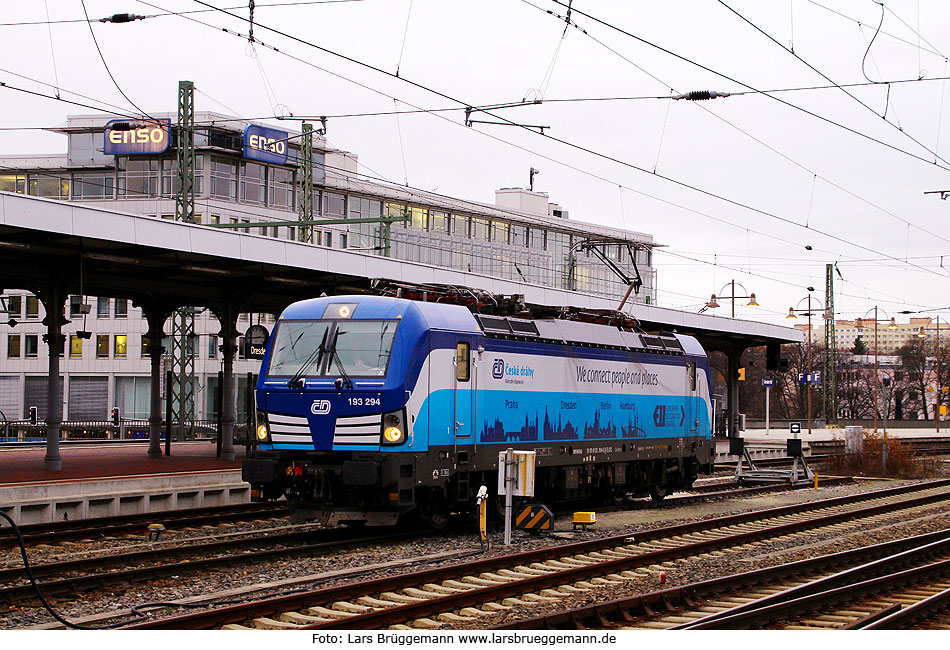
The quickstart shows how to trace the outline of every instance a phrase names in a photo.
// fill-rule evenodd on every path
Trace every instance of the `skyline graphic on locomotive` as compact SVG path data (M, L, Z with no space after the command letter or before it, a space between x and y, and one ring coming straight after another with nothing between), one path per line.
M464 306L377 296L337 296L305 300L289 306L280 317L267 347L257 387L258 449L244 461L243 475L256 499L288 498L296 520L319 519L329 523L395 524L403 515L417 515L440 527L452 512L471 509L479 486L497 486L498 453L508 447L536 451L536 499L549 504L594 496L616 501L630 495L660 498L672 490L689 487L701 471L711 471L712 453L709 369L704 349L691 337L676 334L648 335L611 326L561 319L532 320L474 313Z

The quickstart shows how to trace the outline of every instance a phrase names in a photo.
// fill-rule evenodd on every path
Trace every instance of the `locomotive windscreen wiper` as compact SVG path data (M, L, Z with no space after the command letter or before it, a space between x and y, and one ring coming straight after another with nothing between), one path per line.
M293 388L309 368L312 365L316 362L319 363L326 349L326 343L329 329L325 329L321 343L308 357L298 369L288 383L289 387Z
M353 384L347 373L337 351L337 343L341 334L347 333L338 328L335 332L329 348L330 357L335 363L345 386L350 389L353 389Z

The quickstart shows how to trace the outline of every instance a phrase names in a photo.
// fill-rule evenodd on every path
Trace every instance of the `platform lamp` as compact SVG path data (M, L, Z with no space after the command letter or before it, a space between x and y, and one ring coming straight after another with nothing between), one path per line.
M879 390L878 386L880 381L879 376L878 351L878 323L882 321L879 318L879 310L885 313L888 330L897 330L898 328L894 317L889 317L886 311L877 306L868 310L862 318L855 319L855 327L859 329L864 329L864 321L869 320L867 317L873 310L874 314L874 378L873 386L874 392L874 404L873 413L874 431L876 434L878 427L877 407ZM885 443L887 435L885 430Z
M812 357L811 353L812 347L812 339L813 335L811 318L813 311L812 302L817 302L823 313L823 318L827 321L833 317L821 301L811 295L815 287L807 287L808 295L800 299L794 307L790 307L786 319L797 319L798 315L807 315L808 319L807 330L807 356L806 367L807 371L805 375L807 389L806 393L807 397L807 416L809 435L812 431L812 392L810 384L812 383ZM798 307L807 299L807 307L803 309Z
M736 284L745 292L747 291L743 285L732 280L721 288L718 298L723 299L723 298L731 300L731 317L735 319L735 303L736 299L750 299L746 306L749 307L757 307L760 305L756 301L756 297L754 292L750 292L749 295L736 295ZM717 294L714 293L704 307L702 311L709 309L719 308L720 306L717 301ZM723 293L727 287L731 287L730 295L724 295Z

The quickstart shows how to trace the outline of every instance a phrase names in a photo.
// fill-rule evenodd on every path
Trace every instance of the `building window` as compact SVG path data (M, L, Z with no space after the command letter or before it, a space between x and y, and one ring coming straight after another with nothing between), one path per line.
M8 339L7 354L8 358L18 358L21 356L20 335L14 334L9 334Z
M117 162L118 169L117 192L117 197L136 196L159 196L160 192L161 159L154 157L134 159L126 157L118 157Z
M471 221L471 238L480 241L489 241L490 235L490 222L486 219L473 217Z
M7 313L10 318L20 318L22 309L22 297L18 295L14 296L7 296L6 299Z
M61 178L53 174L44 174L40 176L35 176L31 175L29 181L29 195L57 199L68 199L69 195L69 186L70 182L68 178Z
M350 196L348 200L349 210L348 219L380 218L382 214L382 201L360 197ZM378 237L381 224L377 223L353 223L349 227L351 242L354 247L365 248L370 248L376 244L374 240Z
M208 340L207 355L209 359L217 359L218 343L218 337L215 335L209 335Z
M39 302L37 296L26 296L26 319L34 319L38 318L39 310Z
M85 313L88 313L88 309L84 309L86 305L83 300L84 296L75 295L71 295L69 301L69 312L71 318L81 316Z
M97 335L96 340L96 354L97 358L109 358L109 335Z
M74 334L70 336L70 352L69 354L70 358L82 358L83 339L78 336Z
M429 215L429 228L431 232L435 232L448 233L449 224L448 213L434 210L430 210Z
M327 216L334 216L343 217L345 214L345 210L346 196L332 192L324 192L323 199L323 214Z
M295 206L294 195L295 174L293 170L279 167L271 167L269 175L270 179L269 187L270 193L270 204L275 207L284 208L292 208Z
M112 173L86 173L82 174L75 174L73 178L72 193L73 199L112 199L114 196L114 188L115 180Z
M109 318L111 313L110 308L110 302L111 302L109 298L97 297L97 318Z
M125 358L127 355L127 335L120 335L118 334L114 336L114 358Z
M234 161L216 156L212 156L211 161L211 177L210 196L216 198L221 198L237 200L237 165Z
M509 244L509 234L510 228L508 223L500 222L497 221L492 223L492 231L491 241L498 242L504 244Z
M128 299L115 299L115 308L114 312L116 318L128 318Z
M258 204L262 205L266 204L266 166L261 164L241 162L241 201L248 203Z
M412 229L419 230L428 230L428 210L424 208L412 207L411 210L411 220L409 223Z
M25 358L36 358L38 355L38 335L24 335L25 349Z
M527 227L520 225L512 224L510 228L510 243L512 247L527 247Z
M0 191L23 194L26 194L26 176L17 174L0 174Z

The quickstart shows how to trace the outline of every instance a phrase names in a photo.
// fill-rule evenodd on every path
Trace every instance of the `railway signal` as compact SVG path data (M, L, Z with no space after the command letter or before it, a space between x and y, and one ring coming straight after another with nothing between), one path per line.
M119 426L120 420L120 412L118 407L113 407L111 411L111 418L113 426Z
M29 409L29 419L31 425L36 425L38 422L38 410L36 406L30 406Z

